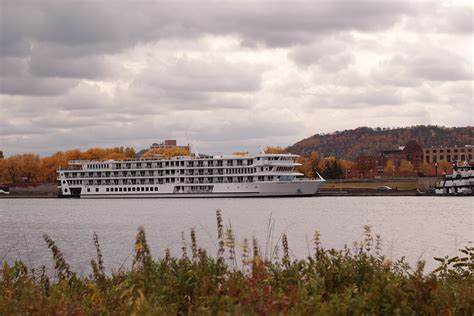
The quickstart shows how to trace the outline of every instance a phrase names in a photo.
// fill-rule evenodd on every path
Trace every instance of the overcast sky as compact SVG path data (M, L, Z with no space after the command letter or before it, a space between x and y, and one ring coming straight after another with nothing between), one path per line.
M449 126L473 126L473 5L471 1L413 0L384 1L380 0L228 1L139 1L0 0L0 149L7 155L23 152L35 152L45 155L64 149L125 145L140 149L165 138L175 138L181 143L194 143L200 152L227 153L238 150L256 151L267 145L286 146L308 136L361 126L386 127L434 124Z

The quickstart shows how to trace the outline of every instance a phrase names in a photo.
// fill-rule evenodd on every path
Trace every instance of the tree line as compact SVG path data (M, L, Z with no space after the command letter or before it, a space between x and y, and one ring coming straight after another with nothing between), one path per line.
M135 150L131 147L115 147L113 148L92 148L85 151L81 151L77 149L56 152L52 155L41 158L38 154L30 153L18 154L5 158L0 158L0 183L8 183L13 185L39 183L55 183L57 176L56 172L58 168L68 166L69 161L74 160L118 159L133 158L135 155Z
M115 147L113 148L93 148L83 151L76 149L56 152L52 155L44 157L31 153L19 154L4 158L0 155L0 183L7 183L11 185L41 183L55 183L57 176L56 171L61 167L67 167L70 160L124 159L136 157L135 150L131 147ZM362 160L353 161L345 159L338 159L334 156L324 156L317 151L312 151L297 158L297 170L309 178L318 178L318 174L327 179L342 179L350 177L353 170L357 170L364 175L375 166L369 166ZM416 169L409 161L403 160L395 167L393 160L388 160L383 170L385 175L390 175L396 170L406 174L423 175L429 172L430 164L422 163ZM167 158L175 156L185 156L190 155L189 151L183 148L154 148L145 152L141 157L146 158L158 157ZM263 151L268 154L288 153L288 150L278 147L267 147ZM448 161L439 161L439 172L451 172L452 166ZM245 155L249 152L234 152L238 155Z

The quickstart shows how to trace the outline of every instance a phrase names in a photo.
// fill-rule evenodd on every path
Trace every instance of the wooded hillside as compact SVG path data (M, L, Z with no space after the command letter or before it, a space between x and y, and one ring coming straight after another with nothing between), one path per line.
M362 150L366 154L375 154L383 150L396 149L401 145L405 145L409 140L414 139L423 147L438 146L463 146L469 144L474 144L474 127L454 127L450 128L438 126L425 126L421 125L412 127L388 129L386 128L377 128L361 127L350 130L339 131L329 134L317 134L296 143L288 148L289 152L302 155L308 155L313 151L317 151L323 156L335 156L339 159L355 159Z

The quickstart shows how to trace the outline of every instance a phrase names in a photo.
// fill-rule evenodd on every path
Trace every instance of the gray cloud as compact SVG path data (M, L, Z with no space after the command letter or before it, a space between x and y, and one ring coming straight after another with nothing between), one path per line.
M142 148L162 138L174 138L196 142L205 151L258 150L259 146L274 145L284 146L316 132L325 132L362 125L471 124L464 113L472 111L472 49L469 45L472 33L472 5L461 6L453 2L431 0L427 2L363 0L231 1L206 0L195 4L178 1L152 1L0 0L0 149L7 153L35 151L45 154L61 149L75 147L130 145Z
M411 14L413 9L408 5L409 1L383 2L372 0L363 0L356 2L345 0L334 1L324 0L315 2L311 1L262 1L256 4L252 1L211 1L201 2L196 6L190 6L188 2L164 1L137 1L132 3L125 1L116 1L112 3L97 1L51 0L36 2L18 0L12 1L3 0L2 31L3 47L23 47L22 51L16 51L15 55L24 54L29 50L21 43L25 41L45 43L74 48L77 53L112 53L139 43L173 37L193 37L205 34L238 34L248 40L260 41L271 46L284 46L294 43L311 41L315 34L346 30L379 31L389 27L405 14Z
M111 77L119 71L121 65L114 65L109 62L102 56L96 56L85 58L75 58L59 59L50 55L45 55L37 56L36 54L32 56L30 63L30 71L33 76L42 77L74 78L93 79L98 79Z
M324 71L329 72L336 72L347 67L354 62L354 57L348 50L348 42L330 40L328 41L319 41L310 45L296 47L290 52L289 57L291 59L298 65L303 68L316 64ZM345 38L346 41L352 39Z
M420 50L413 47L406 52L397 54L388 60L383 61L380 68L373 73L374 79L387 84L391 84L401 86L415 86L420 84L427 80L434 81L451 81L472 80L472 75L471 71L472 65L472 59L470 62L458 56L443 48L437 47L429 47L425 50Z

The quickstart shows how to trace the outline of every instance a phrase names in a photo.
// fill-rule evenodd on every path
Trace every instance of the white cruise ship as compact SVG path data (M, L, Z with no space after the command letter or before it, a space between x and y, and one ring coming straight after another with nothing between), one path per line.
M135 198L148 197L152 198L167 197L240 197L291 196L307 196L314 195L325 180L318 174L319 179L308 179L302 178L303 174L296 172L295 167L301 165L295 161L298 156L290 154L266 154L262 153L254 156L183 156L166 159L158 158L119 160L78 160L69 162L69 168L58 169L58 188L60 197L103 198Z
M468 164L461 166L456 166L453 171L452 175L445 175L443 179L440 181L435 190L435 195L474 195L474 169Z

